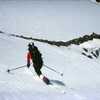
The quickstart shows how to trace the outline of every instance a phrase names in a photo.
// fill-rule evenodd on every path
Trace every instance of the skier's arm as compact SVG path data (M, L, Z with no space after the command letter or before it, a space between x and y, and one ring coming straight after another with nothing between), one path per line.
M27 56L27 66L29 69L30 65L31 55L28 51Z

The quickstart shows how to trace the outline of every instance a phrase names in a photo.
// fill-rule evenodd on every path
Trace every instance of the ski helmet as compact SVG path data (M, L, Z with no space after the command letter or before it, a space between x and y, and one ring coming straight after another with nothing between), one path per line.
M32 51L32 50L34 47L34 42L32 42L28 44L28 50L31 51Z

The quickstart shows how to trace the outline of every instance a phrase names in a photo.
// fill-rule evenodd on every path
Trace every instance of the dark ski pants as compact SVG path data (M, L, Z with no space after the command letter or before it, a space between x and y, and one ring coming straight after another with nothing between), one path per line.
M33 66L37 75L40 76L42 74L41 69L42 66L36 65L34 64Z

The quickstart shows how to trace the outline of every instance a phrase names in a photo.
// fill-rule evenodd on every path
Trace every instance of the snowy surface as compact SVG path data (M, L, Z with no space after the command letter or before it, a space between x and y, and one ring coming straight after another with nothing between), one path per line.
M51 46L47 44L36 42L35 43L39 48L43 56L44 61L46 65L57 70L64 73L63 77L56 73L51 71L44 67L42 69L43 74L50 78L52 80L58 80L66 84L66 88L55 88L47 86L37 77L32 67L30 69L24 68L11 72L11 74L9 74L5 71L9 68L14 68L26 64L26 60L25 56L27 51L27 45L28 41L23 40L5 36L4 35L0 35L0 44L1 46L0 51L2 52L0 55L1 55L0 62L0 100L17 100L21 99L26 100L28 99L33 100L34 98L38 100L41 100L41 98L44 100L51 99L55 100L53 99L61 100L59 99L66 100L66 99L73 100L99 100L100 98L100 66L99 68L100 62L100 58L92 60L81 55L81 50L80 46L78 46L72 45L67 48L68 47L61 47Z
M43 83L36 75L32 67L29 69L25 68L19 69L8 74L6 71L9 67L9 69L21 66L26 64L27 44L31 41L6 36L0 34L0 100L29 100L27 99L34 100L100 100L100 57L97 59L90 59L82 55L81 56L81 52L83 47L96 48L100 48L100 41L96 39L92 41L87 42L79 46L73 45L67 47L63 47L52 46L48 44L37 42L35 44L41 52L43 57L44 63L50 67L55 69L60 72L63 72L63 77L56 73L50 70L43 66L42 70L43 74L49 78L54 81L58 80L66 85L65 87L56 87L58 88L48 86ZM24 35L31 36L39 38L45 38L49 40L53 39L54 40L69 40L75 37L81 36L85 32L89 33L94 31L96 32L100 32L100 21L98 20L100 15L99 10L100 12L100 6L93 4L87 0L83 2L84 1L77 2L77 0L69 2L70 1L64 2L51 2L49 3L45 1L44 2L36 1L33 2L29 0L29 2L21 1L22 2L12 1L0 1L0 29L9 33L20 33Z
M89 33L94 32L99 33L100 31L100 27L99 29L100 23L100 5L97 5L91 2L91 0L19 0L21 1L13 0L0 0L0 29L9 33L25 34L25 33L29 35L27 36L31 36L31 35L35 37L48 39L55 40L69 40L82 35L86 33ZM70 34L69 36L67 35ZM54 35L55 33L55 37Z

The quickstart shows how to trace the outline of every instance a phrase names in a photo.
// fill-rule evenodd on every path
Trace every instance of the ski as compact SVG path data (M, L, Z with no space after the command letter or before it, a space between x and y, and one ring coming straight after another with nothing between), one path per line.
M51 84L50 80L46 77L44 76L42 80L43 80L43 82L47 85L51 85Z

